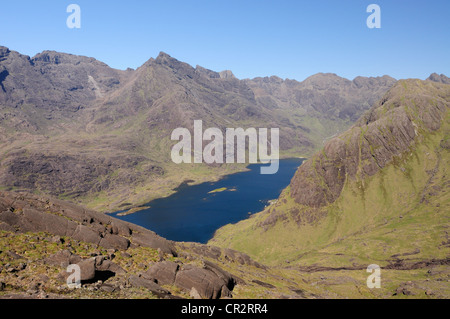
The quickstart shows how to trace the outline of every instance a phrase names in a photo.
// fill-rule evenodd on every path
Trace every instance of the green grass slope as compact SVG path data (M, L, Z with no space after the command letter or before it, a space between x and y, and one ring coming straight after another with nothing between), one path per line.
M284 190L277 203L249 219L234 225L228 225L218 230L209 244L232 248L247 253L256 260L272 265L296 267L303 269L364 269L370 264L377 264L386 269L397 270L419 269L423 266L447 264L450 251L448 234L450 211L449 202L450 198L448 174L450 125L449 106L450 87L419 81L412 80L401 82L387 94L388 101L372 110L372 114L379 112L376 122L392 115L390 101L404 101L395 106L408 114L417 127L416 137L411 145L371 176L362 173L364 165L363 161L358 162L356 176L347 175L341 192L335 201L316 207L299 204L292 195L292 185ZM428 107L435 105L438 99L442 104L439 130L428 130L422 120L426 116ZM362 130L366 127L357 125L339 137L344 140L350 136L352 130ZM318 160L317 154L310 161ZM360 143L359 153L364 150ZM410 97L417 95L416 101Z

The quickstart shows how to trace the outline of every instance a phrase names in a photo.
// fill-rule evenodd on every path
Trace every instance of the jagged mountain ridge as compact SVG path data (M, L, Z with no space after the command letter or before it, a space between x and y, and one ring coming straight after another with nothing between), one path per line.
M175 170L180 173L180 167L170 164L170 132L177 127L192 128L194 119L202 119L205 127L280 127L280 146L283 156L310 155L327 138L351 125L354 117L368 107L371 101L381 96L396 80L389 77L377 78L357 78L353 82L334 75L318 75L302 82L281 79L270 85L270 91L259 83L265 79L239 80L229 71L216 72L199 66L193 67L161 52L157 58L152 58L136 70L116 70L92 58L51 51L45 51L31 58L1 46L0 55L0 140L1 146L0 187L37 191L72 200L103 210L114 209L126 202L141 204L155 197L162 196L185 180L203 181L243 169L243 165L205 167L199 176L191 167L182 167L181 174L174 175ZM326 111L328 104L333 106Z
M111 69L107 65L92 58L50 51L43 51L32 58L0 46L0 80L1 84L0 99L0 106L3 108L8 107L22 112L16 116L23 116L29 125L36 130L46 128L36 121L41 117L51 120L75 117L71 114L88 107L99 97L112 91L122 83L128 76L128 72ZM12 125L4 120L2 124Z

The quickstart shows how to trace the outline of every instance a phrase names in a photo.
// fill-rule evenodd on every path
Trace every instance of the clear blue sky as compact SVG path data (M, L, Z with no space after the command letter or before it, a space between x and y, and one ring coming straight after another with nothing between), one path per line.
M125 1L83 0L18 1L2 1L0 8L0 44L30 56L47 49L94 57L117 69L137 68L150 58L163 51L178 59L194 66L199 65L217 71L231 69L238 78L277 75L283 78L302 80L318 72L331 72L350 79L358 75L377 76L388 74L398 79L414 77L424 79L432 72L443 73L450 76L450 0L413 1L397 0L312 0L308 1L294 0L205 0L157 1L129 0ZM69 29L66 25L67 14L66 9L71 2L81 6L81 29ZM371 2L381 6L381 29L369 29L366 25L367 14L366 9Z

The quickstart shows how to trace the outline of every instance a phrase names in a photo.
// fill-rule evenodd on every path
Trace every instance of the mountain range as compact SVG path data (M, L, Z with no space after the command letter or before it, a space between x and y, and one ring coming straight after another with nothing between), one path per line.
M434 72L427 80L357 77L351 81L332 74L316 74L301 82L275 77L238 80L231 71L216 72L199 66L194 68L163 53L135 70L115 70L92 58L47 51L30 58L0 46L0 296L10 298L27 296L33 298L230 298L449 298L449 219L450 79ZM307 156L282 194L262 211L240 222L221 227L207 245L169 241L142 227L120 221L102 212L136 205L169 193L182 182L212 180L231 172L245 169L244 165L222 165L178 166L170 162L170 132L177 127L191 128L196 118L213 127L280 127L282 156ZM67 275L65 266L75 263L82 268L84 289L73 291L64 286ZM368 265L377 265L381 271L381 289L372 289L367 285Z
M61 197L105 212L147 202L153 198L167 195L183 181L199 182L214 179L225 174L245 169L244 165L224 165L178 166L170 162L171 132L178 127L193 128L194 120L203 119L204 126L224 129L228 127L253 127L280 128L280 148L282 157L311 155L322 146L325 140L346 129L397 81L388 76L373 78L358 77L351 81L332 74L316 74L301 82L273 77L238 80L231 71L215 72L199 66L193 67L161 52L156 59L152 58L136 70L116 70L92 58L50 51L45 51L31 58L0 46L0 185L9 190L27 190Z

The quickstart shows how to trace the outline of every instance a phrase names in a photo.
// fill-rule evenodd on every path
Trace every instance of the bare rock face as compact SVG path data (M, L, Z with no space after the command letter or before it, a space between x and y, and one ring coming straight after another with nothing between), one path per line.
M411 147L420 135L439 129L444 115L450 105L450 86L445 84L414 80L402 80L392 89L348 131L328 142L322 151L303 163L291 182L291 194L297 203L315 208L327 205L334 202L339 196L347 178L362 178L373 175ZM430 96L435 97L430 101Z
M164 261L155 264L146 272L145 277L154 279L159 285L175 285L189 293L194 294L197 298L208 299L217 299L223 297L231 297L231 291L236 283L236 281L232 275L225 271L215 264L207 261L204 262L203 269L192 265L182 265L168 261Z
M66 268L71 264L76 264L82 260L79 256L75 255L68 250L62 250L46 258L43 262L50 265L64 267L62 268Z
M296 109L301 109L311 115L315 114L323 118L336 120L343 119L350 119L354 122L394 84L396 80L389 76L377 77L356 77L353 81L343 78L331 73L319 73L309 77L302 82L294 80L284 80L275 76L245 80L255 93L255 97L259 103L268 107L275 105L285 108L293 107Z
M132 244L159 249L165 253L176 255L175 247L173 243L144 228L125 222L103 214L88 210L73 204L50 198L24 193L2 192L0 194L0 225L1 229L19 232L45 232L60 236L67 236L77 240L95 244L110 249L126 250Z
M208 268L198 268L191 265L185 265L177 274L175 282L175 285L189 292L194 288L203 299L217 299L223 297L231 297L231 293L230 291L233 287L225 278L218 276L215 272Z
M81 281L90 281L94 279L95 277L96 272L95 263L95 258L91 258L81 261L77 264L80 268Z
M179 264L169 261L164 261L156 264L151 267L146 273L146 277L154 278L157 282L162 285L170 285L174 284L176 277L178 271L180 267Z
M0 46L0 162L0 185L13 189L36 190L52 196L64 195L82 202L101 192L112 194L112 198L121 197L124 189L132 189L147 183L151 185L158 178L165 175L164 164L153 159L161 157L160 151L152 146L158 144L163 136L168 141L172 130L178 127L192 128L193 120L202 119L206 125L223 128L230 125L252 127L280 128L280 150L301 149L301 153L310 153L316 146L308 118L339 121L338 126L347 126L348 120L355 120L394 83L395 79L389 77L373 78L359 77L352 81L330 74L317 74L302 82L274 77L239 80L229 71L216 72L198 66L194 68L162 52L136 70L120 71L92 58L45 50L32 58ZM128 126L126 134L116 132Z
M146 289L150 291L161 298L165 298L169 296L170 296L170 292L166 289L165 289L153 281L139 276L133 275L129 277L129 283L134 287L141 287Z
M427 80L428 80L440 83L449 84L450 84L450 78L443 74L438 75L437 73L432 73Z
M32 58L0 46L0 103L14 107L25 104L30 104L45 111L54 112L53 116L58 117L76 112L90 105L99 95L107 93L119 87L121 82L127 77L127 72L112 69L105 64L92 58L85 57L51 51L45 51Z

